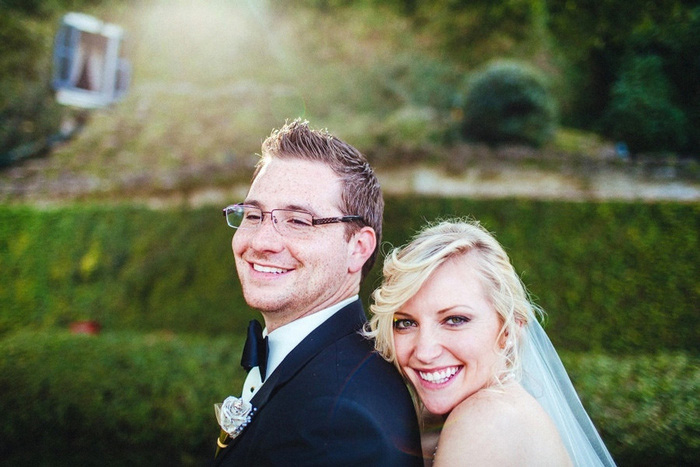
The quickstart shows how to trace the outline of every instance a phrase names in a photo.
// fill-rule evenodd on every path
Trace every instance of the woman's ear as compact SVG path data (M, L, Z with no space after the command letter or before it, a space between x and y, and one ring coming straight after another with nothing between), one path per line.
M511 347L515 344L515 340L519 339L524 323L520 320L516 319L515 322L517 327L510 329L515 332L513 336L508 329L504 330L500 337L499 344L500 349Z
M348 259L348 269L350 273L360 272L368 259L374 251L377 245L376 233L373 228L366 226L353 234L349 242L348 249L349 256Z
M499 341L499 348L502 350L506 348L507 346L512 345L512 340L508 331L504 329L504 331L501 335Z

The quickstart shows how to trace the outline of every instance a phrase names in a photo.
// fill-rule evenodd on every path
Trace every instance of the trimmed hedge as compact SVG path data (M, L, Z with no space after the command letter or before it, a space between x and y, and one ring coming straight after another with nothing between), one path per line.
M583 203L518 200L472 200L415 197L387 198L384 241L394 245L403 244L424 222L441 216L472 215L493 231L512 257L513 263L539 304L549 313L548 331L558 349L628 353L682 350L697 353L700 349L698 265L700 261L700 204ZM244 304L230 248L231 231L225 224L218 207L156 211L128 206L77 206L48 210L0 206L0 334L22 329L66 328L72 321L90 319L100 322L105 330L173 331L207 335L242 334L249 319L258 315ZM364 301L378 283L381 268L376 266L361 289Z
M256 315L245 306L236 274L230 244L232 230L227 227L218 208L159 211L127 206L77 206L63 209L37 210L30 208L0 208L0 269L5 272L0 278L0 333L22 328L66 327L74 320L97 320L105 329L166 330L211 334L243 331L249 318Z
M228 395L239 395L244 375L238 364L242 343L242 337L192 338L163 333L146 334L106 333L99 336L72 335L65 332L33 332L25 331L0 339L0 456L9 465L105 466L118 465L202 465L213 456L215 438L218 432L212 405ZM690 465L700 457L700 426L697 396L700 386L700 359L682 354L614 358L589 354L564 353L562 357L585 405L618 465Z
M652 204L608 202L596 203L556 202L521 200L479 200L410 197L388 200L384 226L386 240L399 238L402 243L428 220L441 216L471 215L489 229L504 246L517 270L536 301L547 313L547 332L558 349L623 353L653 353L664 350L700 351L700 270L700 204L657 203Z
M594 356L590 354L563 353L562 357L581 399L618 465L642 466L647 465L697 465L700 454L700 401L697 396L700 392L700 359L683 354L664 354L617 358L610 356Z
M214 404L233 394L240 395L244 374L238 363L243 344L242 338L194 339L163 333L146 334L108 333L98 336L72 335L64 331L35 333L27 331L3 339L0 344L0 410L3 415L0 425L0 458L8 465L96 466L117 465L203 465L212 458L219 430L214 413Z

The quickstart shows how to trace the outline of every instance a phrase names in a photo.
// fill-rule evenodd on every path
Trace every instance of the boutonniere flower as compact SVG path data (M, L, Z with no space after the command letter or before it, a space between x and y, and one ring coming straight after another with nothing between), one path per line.
M220 403L215 404L215 411L217 420L222 430L220 437L217 440L218 450L217 448L217 455L220 449L224 448L228 445L224 443L229 439L233 439L237 437L251 420L255 410L251 403L232 396L228 396L221 405Z

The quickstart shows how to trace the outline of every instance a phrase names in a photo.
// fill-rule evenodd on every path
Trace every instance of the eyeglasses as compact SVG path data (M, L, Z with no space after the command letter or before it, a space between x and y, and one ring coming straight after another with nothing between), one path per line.
M308 212L285 209L274 209L270 211L263 211L256 206L241 204L234 204L223 209L223 213L229 226L235 229L256 229L263 223L265 214L269 214L276 231L282 235L299 237L309 234L315 226L336 223L341 223L357 221L364 222L363 217L358 215L351 215L338 217L320 218L315 218Z

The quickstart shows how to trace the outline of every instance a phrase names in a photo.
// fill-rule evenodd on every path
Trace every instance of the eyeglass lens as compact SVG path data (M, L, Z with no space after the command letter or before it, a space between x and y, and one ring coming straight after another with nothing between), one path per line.
M299 234L310 231L313 226L313 218L311 214L299 211L280 209L275 209L270 212L264 212L259 208L252 206L239 206L227 207L226 214L227 223L232 227L239 229L249 229L259 227L264 221L265 214L270 214L274 228L281 234Z

